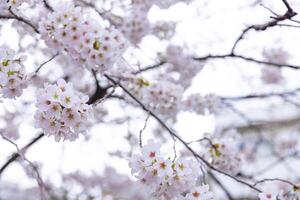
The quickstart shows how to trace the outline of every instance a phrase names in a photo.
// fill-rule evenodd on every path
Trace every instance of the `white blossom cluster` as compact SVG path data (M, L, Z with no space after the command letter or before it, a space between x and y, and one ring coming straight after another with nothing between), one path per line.
M124 35L133 45L138 45L145 36L151 34L156 35L160 39L167 39L171 38L174 34L175 30L175 23L170 22L160 21L154 24L151 24L148 18L148 13L150 9L153 5L157 5L161 8L167 8L181 1L179 0L163 0L165 1L157 0L133 0L129 12L125 16L117 18L114 16L107 15L110 20ZM186 0L181 2L187 2Z
M157 82L156 84L150 85L145 92L143 96L144 100L151 108L155 110L161 115L168 118L174 118L179 111L182 97L184 90L180 85L172 83L172 82L164 80L164 81Z
M277 194L267 193L261 193L257 196L259 196L259 200L277 200Z
M169 119L176 119L176 114L182 110L187 111L194 112L201 115L208 113L215 114L219 108L221 103L220 99L216 95L210 94L206 95L196 94L189 95L186 99L183 99L184 88L180 84L174 83L174 79L158 81L154 83L150 82L145 79L141 77L136 78L134 77L130 77L124 82L127 86L131 93L139 99L146 105L150 108L155 111L163 117ZM129 97L127 101L134 103Z
M10 139L11 139L15 140L19 138L19 132L18 130L20 125L22 121L23 120L18 117L23 115L22 114L22 113L18 111L10 111L6 110L2 116L1 114L1 118L0 122L4 123L6 125L1 126L0 131L1 134Z
M235 142L232 138L219 138L212 140L212 144L209 144L210 146L207 150L205 157L211 164L212 165L218 169L233 175L235 175L239 173L241 168L242 161L242 157Z
M264 82L268 84L277 84L283 81L282 71L280 67L266 66L264 66L261 70L261 78L263 81ZM263 52L263 56L266 61L269 62L281 64L285 64L287 63L290 56L289 55L287 52L280 48L276 48L278 49L272 49L266 50L266 48Z
M203 66L202 64L196 61L190 56L185 53L182 47L173 45L171 45L167 47L166 52L166 59L167 63L171 64L169 71L179 73L180 77L177 83L182 85L184 88L188 88L191 84L194 76L199 72L202 70Z
M268 66L266 66L261 69L261 79L265 82L263 83L271 84L275 84L280 83L283 79L282 73L280 68L276 67Z
M191 94L193 95L189 95L183 103L183 110L197 113L198 114L203 115L207 113L207 112L212 113L216 113L218 109L220 106L220 100L216 95L212 94L205 95L203 96L199 94Z
M299 200L300 198L300 192L298 191L289 192L285 193L281 190L279 193L263 192L258 194L259 200Z
M53 135L56 141L60 141L60 139L73 141L77 138L79 133L85 132L89 123L91 116L91 106L85 103L88 101L88 96L82 94L78 92L74 91L72 84L66 83L63 79L59 79L55 85L45 84L43 89L39 90L37 98L37 110L35 114L36 127L42 128L45 134L49 136Z
M159 39L164 40L162 39L169 40L175 33L176 24L174 22L158 21L153 25L152 32L152 34L159 38Z
M17 57L15 52L12 49L5 45L0 46L0 92L4 98L15 98L21 96L23 89L27 87L28 82L29 78L26 74L25 72L25 68L23 64L24 58L20 57Z
M152 29L152 25L150 23L148 19L147 13L142 6L134 4L133 8L132 8L130 13L128 16L124 17L122 23L117 27L131 43L136 45L140 42L142 38L150 33Z
M152 140L149 140L147 145L141 148L141 153L133 155L130 161L130 166L132 170L132 174L142 182L149 188L149 193L156 199L181 199L190 200L194 199L209 200L213 199L212 193L209 190L208 185L197 186L197 180L200 175L200 166L198 162L192 159L179 158L173 161L170 157L166 158L163 157L160 152L160 145Z
M112 27L105 29L96 20L86 16L80 7L75 7L69 4L65 4L55 9L55 12L49 13L47 17L43 18L39 24L39 28L42 35L48 45L55 49L59 49L66 50L69 55L78 62L85 64L88 68L92 68L103 72L113 66L121 57L126 48L127 44L123 35L116 29Z
M161 117L168 118L175 118L177 113L180 109L181 102L184 89L179 85L167 80L159 81L152 83L149 82L143 78L139 77L140 78L131 78L126 81L127 86L133 94L137 97L146 105L152 110L155 110Z

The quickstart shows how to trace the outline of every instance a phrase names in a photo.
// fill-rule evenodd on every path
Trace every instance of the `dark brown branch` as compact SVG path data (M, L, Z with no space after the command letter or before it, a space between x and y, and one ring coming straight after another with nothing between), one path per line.
M208 172L208 173L210 176L214 181L224 192L227 197L227 199L232 200L234 200L233 196L232 196L226 187L221 182L212 172Z
M258 181L253 184L253 186L255 186L262 183L272 181L277 181L285 183L290 185L294 187L294 188L298 188L299 187L295 184L287 180L282 179L278 178L268 178L266 179L265 179Z
M96 89L93 95L90 97L88 102L86 103L88 104L92 104L96 102L100 99L104 97L107 93L107 91L110 87L111 86L107 87L101 87L99 82L97 78L97 75L95 70L92 70L92 73L95 80L96 88Z
M13 154L12 154L10 158L0 169L0 177L1 175L5 170L8 166L20 157L19 153L15 153ZM42 133L40 134L36 137L31 140L31 142L30 142L21 149L21 152L24 152L30 147L37 142L43 137L44 137L44 134Z
M48 60L42 63L35 71L36 75L38 73L43 66L50 62L54 59L60 54L58 53L57 53L54 55Z
M254 174L250 175L248 175L246 176L253 178L251 177L259 176L263 174L272 169L280 164L284 161L290 158L292 158L299 155L299 153L300 152L297 151L293 152L287 155L283 156L277 158L277 160L271 163L262 169L261 170L257 170Z
M291 7L286 0L282 0L285 5L287 9L286 13L282 15L276 15L275 17L271 17L272 19L272 20L263 24L253 25L250 26L243 30L242 32L235 42L231 50L231 54L234 54L236 48L238 44L250 30L261 31L263 31L271 27L272 27L276 26L279 22L292 19L293 17L297 15L297 14Z
M300 28L300 25L284 24L278 24L278 26L283 27L297 28Z
M24 23L32 28L35 32L39 34L40 33L37 27L28 20L15 14L11 9L10 7L9 10L9 11L12 16L0 16L0 18L9 19L15 19L19 21Z
M198 57L194 58L195 60L202 61L211 59L215 59L232 58L236 58L241 59L247 61L253 62L259 64L263 64L272 66L277 67L286 67L294 69L300 69L300 66L287 64L281 63L276 63L272 62L264 61L249 57L243 56L244 55L233 54L229 53L231 54L213 55L209 55L201 57Z
M155 69L165 64L167 62L164 61L162 61L158 63L147 67L142 68L135 72L134 74L139 74L143 72Z
M244 100L248 99L263 98L267 98L277 96L281 96L281 97L289 95L293 95L298 92L300 92L300 88L296 88L296 89L290 91L279 93L274 93L258 94L252 94L244 96L228 97L223 97L220 99L225 100Z
M54 11L54 10L50 4L49 4L47 0L43 0L43 2L46 8L52 12Z
M186 142L162 121L154 112L149 109L138 99L120 83L116 81L108 75L104 74L105 77L109 80L115 85L118 86L128 95L145 111L155 119L156 119L159 124L173 137L179 140L183 145L195 158L199 160L212 170L224 175L240 183L249 187L257 192L261 192L261 190L252 185L251 184L240 179L223 171L218 169L213 166L207 161L194 151Z

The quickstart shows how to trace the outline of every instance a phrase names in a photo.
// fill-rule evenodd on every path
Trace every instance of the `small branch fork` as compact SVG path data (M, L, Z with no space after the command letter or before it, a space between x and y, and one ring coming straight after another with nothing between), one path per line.
M282 15L276 15L275 17L271 17L272 19L272 20L263 24L253 25L250 26L243 30L241 34L234 43L234 44L231 50L231 54L233 55L238 44L250 30L263 31L271 27L278 25L278 23L285 20L289 20L293 18L293 17L297 15L298 14L294 11L286 0L282 0L282 1L287 9L287 11Z
M10 158L0 169L0 178L2 174L8 166L20 157L20 154L19 153L15 153L13 154L12 154ZM36 137L32 139L29 143L22 148L21 147L20 152L22 152L24 154L28 148L29 148L34 144L39 141L43 136L44 138L44 134L42 133L40 134Z
M94 70L92 70L92 74L94 78L96 86L96 89L93 95L92 95L87 103L88 104L94 104L96 105L100 103L105 99L109 97L114 94L115 88L113 88L112 92L108 93L107 92L110 87L111 89L111 86L104 87L100 86L100 84L98 80L96 71Z
M19 16L13 12L11 8L7 9L10 11L8 12L12 15L4 15L0 14L0 19L15 19L29 26L38 34L40 33L37 27L35 26L37 25L35 25L28 20L24 18Z
M170 128L153 112L149 109L138 99L128 90L119 82L115 80L107 74L103 75L116 86L118 86L137 103L141 106L140 107L156 120L172 137L180 141L185 148L197 159L203 163L209 168L213 171L217 172L226 176L248 187L257 192L262 192L260 189L256 187L258 184L263 183L269 181L280 181L288 184L294 187L292 188L294 189L299 189L299 186L287 180L276 178L264 179L256 182L252 184L238 178L223 171L216 168L194 151L189 145L192 142L188 143L183 140L177 133ZM229 192L216 177L215 178L212 172L208 171L208 172L212 177L214 180L223 190L225 192L228 199L234 199ZM199 142L202 141L207 140L212 144L211 140L208 138L205 138L198 140ZM197 142L197 141L193 141L193 142Z
M283 15L277 15L270 21L264 24L257 25L253 25L245 29L235 42L229 54L219 55L210 55L193 59L201 61L210 59L235 58L256 63L261 64L271 65L277 67L287 67L299 70L300 66L283 64L263 61L241 55L235 53L235 50L238 44L250 30L263 31L269 28L280 24L277 24L285 20L290 20L295 21L291 19L297 14L293 10L286 0L282 0L285 5L287 9L286 13ZM265 179L257 182L255 184L251 184L216 168L198 154L175 132L170 128L154 113L150 110L138 99L132 94L120 83L116 81L108 75L106 73L104 76L115 85L114 90L118 85L126 93L135 101L140 105L143 110L144 110L151 116L158 121L158 122L172 137L177 139L190 151L193 156L202 162L208 167L212 170L219 173L224 175L240 183L249 187L257 192L261 192L261 190L256 187L257 184L266 181L270 181ZM0 176L8 166L8 165L18 159L20 156L19 152L24 152L32 145L41 139L45 134L40 134L35 138L28 144L16 153L14 153L11 157L0 169ZM107 91L111 86L104 88L100 86L96 76L95 72L93 72L97 86L96 91L90 99L88 103L92 104L107 97ZM40 33L36 26L29 21L17 15L9 8L10 15L6 16L0 14L0 19L15 19L26 24L32 28L36 33ZM137 74L146 71L154 69L164 64L164 61L157 64L140 70L135 73ZM47 0L43 0L45 7L51 11L54 9L48 4ZM46 64L56 57L54 57L42 64L42 66ZM283 180L283 182L289 183L289 184L294 186L295 185L287 181ZM230 200L231 196L227 194ZM112 95L112 91L108 96ZM274 178L269 180L275 180ZM148 117L145 124L147 123Z
M120 87L123 91L131 97L134 101L140 105L140 107L156 120L171 136L175 138L182 143L185 148L197 159L203 163L212 170L224 175L240 183L249 187L257 192L261 192L262 191L249 183L229 174L218 169L213 166L207 161L198 154L176 133L170 128L154 113L150 110L138 99L120 83L115 80L108 75L106 73L104 76L115 85Z
M15 146L17 153L16 154L29 164L29 165L35 173L36 177L35 178L38 184L38 187L40 191L40 196L41 200L46 200L46 196L45 193L46 189L45 185L37 168L32 162L25 157L24 153L26 150L26 148L19 149L18 145L14 142L5 136L1 133L0 132L1 137L8 142ZM29 147L28 145L27 149ZM1 172L3 172L2 170Z
M270 65L276 67L286 67L294 69L300 69L300 66L296 65L292 65L283 63L279 63L271 62L260 60L253 58L242 55L237 54L233 53L228 53L230 54L211 55L209 55L201 57L195 57L194 60L201 61L203 61L211 59L219 59L230 58L234 58L243 60L255 63L260 64Z

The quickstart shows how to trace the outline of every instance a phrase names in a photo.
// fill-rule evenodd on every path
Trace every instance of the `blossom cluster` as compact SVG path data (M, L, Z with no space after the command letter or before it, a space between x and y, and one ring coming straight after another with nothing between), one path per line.
M259 200L296 200L300 199L300 192L293 189L295 191L291 192L289 192L283 193L285 192L281 191L278 193L263 192L258 194Z
M166 59L167 63L171 64L171 66L169 69L170 72L175 72L179 73L180 77L177 81L178 84L182 85L185 89L189 87L191 85L193 78L196 74L202 70L203 66L202 64L196 61L190 56L186 53L184 51L182 47L173 45L171 45L167 47L166 52Z
M201 115L206 114L206 112L212 113L216 113L220 105L220 100L216 95L212 94L205 95L203 96L199 94L191 94L193 95L189 95L183 103L183 110L188 111L194 112Z
M127 80L127 84L130 91L152 110L154 110L164 118L168 118L168 119L176 117L177 112L179 112L180 108L180 104L182 99L182 95L185 90L179 85L167 80L159 81L161 82L151 83L145 79L140 77L138 78L132 78Z
M174 22L158 21L153 25L152 32L152 34L156 36L157 37L162 40L164 39L169 40L175 33L176 24Z
M103 72L113 66L121 57L126 48L126 41L122 34L116 29L112 27L105 28L96 20L88 16L86 16L80 7L75 7L69 4L65 4L54 10L56 12L49 13L47 17L43 18L39 24L40 31L47 44L55 49L66 50L69 55L78 62L85 64L88 68L92 68Z
M198 186L197 181L200 175L200 166L198 162L192 159L180 158L172 160L170 157L166 158L163 157L160 152L160 145L152 140L150 140L147 145L141 148L141 153L133 155L130 161L130 166L132 170L132 174L148 187L151 194L156 199L184 199L188 200L195 199L208 200L213 199L212 193L209 190L208 185L204 185Z
M158 0L133 0L129 12L124 16L116 18L117 17L108 15L107 16L112 24L116 25L116 26L133 45L138 45L145 36L151 34L155 35L161 39L168 39L174 35L175 29L175 23L170 22L160 21L154 24L150 23L148 17L148 13L151 7L155 5L166 9L180 1L181 0L166 0L162 1ZM181 2L187 2L186 0Z
M136 78L131 76L131 78L127 78L125 82L129 90L139 99L152 110L156 111L162 117L168 119L174 119L175 121L176 114L182 110L187 111L194 112L198 114L203 115L207 113L216 113L221 104L220 100L217 96L212 94L204 95L198 94L194 94L187 96L187 98L183 99L184 88L180 84L174 83L174 79L159 81L152 83L141 77ZM127 100L130 101L130 98Z
M241 154L239 153L237 145L233 139L233 138L218 138L211 141L210 146L207 150L205 157L214 167L218 169L233 175L235 175L239 173L241 168L242 160Z
M282 71L280 67L266 66L264 66L261 70L261 79L262 79L264 83L271 84L277 84L283 81ZM271 49L267 50L265 49L262 54L263 54L264 59L268 62L271 62L281 64L286 64L290 56L289 55L287 52L280 48L276 49Z
M15 140L19 138L19 132L18 130L20 125L22 121L23 120L18 117L22 116L22 113L18 111L9 111L5 109L5 112L2 116L1 114L1 118L0 122L4 123L6 125L1 126L0 131L5 137Z
M15 52L12 49L5 45L0 46L0 92L4 98L15 98L21 96L23 89L27 87L27 85L29 78L26 74L25 72L25 68L23 64L24 58L17 57Z
M45 84L43 89L39 89L37 100L37 110L35 114L36 127L42 128L45 134L49 136L53 135L56 141L60 141L60 139L73 141L77 138L79 133L85 132L89 123L91 116L91 106L85 103L88 101L88 96L82 94L78 92L74 91L72 84L66 83L63 79L59 79L55 85Z
M124 35L132 44L138 44L144 36L148 35L151 31L151 25L148 19L147 13L142 6L138 5L134 5L129 15L123 18L123 19L122 23L118 25L118 28Z

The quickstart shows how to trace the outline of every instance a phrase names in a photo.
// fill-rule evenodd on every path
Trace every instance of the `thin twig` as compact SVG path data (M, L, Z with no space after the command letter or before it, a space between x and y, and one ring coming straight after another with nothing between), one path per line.
M43 2L46 8L52 12L54 11L53 7L49 4L47 0L43 0Z
M113 88L110 92L106 93L103 97L96 100L93 104L93 106L96 106L101 103L106 99L112 96L115 91L116 87L113 87Z
M282 0L285 5L287 9L286 13L282 15L275 14L277 15L275 17L271 17L272 19L272 20L265 23L264 24L252 25L243 30L241 34L239 36L234 43L232 48L231 50L231 54L234 54L236 48L239 43L250 30L261 31L263 31L271 27L277 26L276 25L280 22L286 20L292 19L293 17L297 15L298 14L294 11L286 0ZM274 13L273 10L272 13Z
M148 121L150 117L150 114L148 113L146 118L145 121L143 128L139 131L139 145L141 149L143 145L142 139L142 135L146 128Z
M258 181L253 184L253 186L255 186L262 183L272 181L277 181L281 182L286 183L294 187L298 187L297 185L287 180L286 180L279 178L268 178L266 179L265 179Z
M39 34L40 33L37 27L29 21L26 19L17 15L13 12L11 8L9 8L9 11L12 16L9 17L9 19L15 19L24 23L31 27L35 32Z
M9 165L19 158L20 155L17 153L13 153L15 154L12 154L10 158L0 169L0 177L1 175ZM26 153L24 152L34 144L39 141L43 136L44 138L44 134L42 133L40 134L36 137L31 140L28 144L23 147L20 151Z
M224 175L242 184L247 186L252 189L258 192L260 192L262 191L251 184L225 172L216 168L213 166L207 161L194 151L185 141L165 124L154 112L149 109L138 99L120 83L116 81L108 75L106 74L103 75L114 84L117 86L118 86L127 94L137 103L139 104L141 108L147 112L155 119L156 119L159 124L173 137L179 140L185 147L194 157L198 159L202 162L208 167L212 170Z
M56 54L52 56L49 60L46 61L41 64L40 65L35 71L35 74L37 74L43 66L47 64L56 58L59 54L60 53L56 53Z
M287 64L283 63L278 63L266 61L259 60L254 58L243 56L244 55L234 54L230 53L230 54L211 55L209 55L201 57L195 57L194 60L202 61L212 59L217 59L230 58L234 58L241 59L247 61L253 62L258 64L262 64L269 65L277 67L286 67L294 69L300 69L300 66Z
M36 179L40 193L41 200L46 200L46 198L44 192L46 188L44 183L39 172L37 168L31 161L26 158L24 154L23 149L20 150L17 144L5 136L1 133L0 132L1 137L5 140L14 145L17 151L17 153L19 156L20 157L29 164L30 167L32 168L36 175Z
M142 68L135 72L133 73L136 74L140 74L140 73L155 69L156 69L161 66L165 64L167 62L164 61L162 61L158 63L153 65Z

